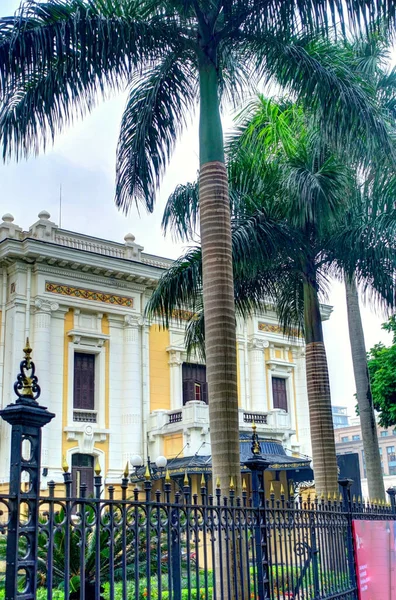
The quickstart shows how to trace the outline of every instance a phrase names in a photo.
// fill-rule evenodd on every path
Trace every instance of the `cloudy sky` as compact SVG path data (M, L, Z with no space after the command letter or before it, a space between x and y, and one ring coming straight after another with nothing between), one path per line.
M0 216L8 211L14 215L16 223L26 230L37 219L37 215L43 208L50 212L53 220L59 223L59 189L62 185L62 227L68 229L121 242L128 231L136 235L136 240L148 252L172 258L180 255L182 247L163 237L160 226L162 211L168 195L178 184L195 178L198 166L197 120L192 120L190 128L181 139L165 177L154 214L148 215L142 207L139 212L135 206L126 217L114 205L115 158L117 138L125 97L121 95L102 103L83 121L79 121L58 137L54 146L46 154L17 164L13 162L0 166ZM333 282L329 302L334 308L331 318L324 326L330 373L333 404L348 406L350 415L354 414L354 383L347 325L343 285ZM381 340L389 344L389 338L380 328L385 317L373 313L370 307L362 307L367 349ZM0 0L0 16L11 15L18 8L19 0ZM228 115L225 123L231 123Z

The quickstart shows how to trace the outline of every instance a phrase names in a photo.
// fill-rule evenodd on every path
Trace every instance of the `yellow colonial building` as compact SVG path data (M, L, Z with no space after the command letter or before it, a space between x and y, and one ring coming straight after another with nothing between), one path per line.
M145 460L164 455L173 476L185 469L195 472L210 470L210 438L205 367L199 360L187 359L184 341L183 313L165 330L143 318L145 306L162 273L171 265L172 261L146 253L130 233L121 244L61 229L51 219L49 213L43 210L28 231L15 224L11 214L4 215L0 224L1 303L0 308L0 404L2 408L14 401L13 385L26 338L30 339L42 394L40 402L57 415L43 430L42 487L50 480L61 482L63 457L72 468L74 485L86 481L89 491L92 486L94 463L100 464L106 484L118 484L126 463L138 454ZM305 376L304 342L299 336L289 340L283 336L274 313L269 312L237 323L240 448L246 448L254 420L265 450L273 455L274 471L294 469L293 477L298 480L308 477L308 464L300 455L310 455L310 431ZM10 425L0 422L0 484L8 484ZM328 318L331 309L323 307L323 317Z

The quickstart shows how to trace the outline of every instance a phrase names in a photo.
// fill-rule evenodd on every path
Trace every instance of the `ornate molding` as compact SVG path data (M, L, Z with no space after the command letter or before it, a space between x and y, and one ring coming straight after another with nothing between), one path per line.
M181 353L182 355L181 351L170 350L169 352L168 350L169 356L168 364L173 367L177 366L181 366L183 363Z
M90 331L83 331L74 329L67 332L67 335L72 338L73 345L80 345L91 346L95 347L102 348L104 344L110 337L109 335L100 332Z
M269 344L268 340L265 340L254 337L250 339L248 343L248 347L249 351L256 351L263 352L265 348L269 348Z
M91 290L84 288L80 288L63 284L59 284L46 281L45 286L45 291L47 292L89 301L94 301L109 304L115 306L123 306L133 308L134 304L134 299L127 296L122 296L110 293L106 293L95 290Z
M109 430L101 430L94 428L91 424L86 424L79 427L74 427L74 426L65 428L68 441L77 441L79 448L79 452L84 453L92 454L94 449L95 443L101 443L105 442L109 433Z
M268 366L271 371L276 371L285 373L291 373L295 368L296 364L288 362L281 359L273 358L272 358L266 361L266 365Z
M185 320L187 321L194 317L194 313L192 311L180 309L174 309L172 312L172 318L174 318L180 320Z
M275 324L264 322L259 321L258 324L258 330L266 332L271 333L279 334L283 336L285 335L282 328L281 328L279 324ZM302 335L297 329L292 329L291 332L292 336L299 338L303 336Z
M124 327L129 328L129 327L138 329L136 328L142 327L144 323L144 319L140 316L128 314L124 316Z
M58 302L40 298L36 298L34 302L35 310L36 308L36 313L42 312L50 314L52 312L56 312L59 308L59 304Z
M47 275L51 277L57 276L75 281L80 280L86 284L95 286L100 285L104 287L117 288L128 290L131 293L147 293L148 298L151 296L153 287L158 280L153 278L150 283L144 284L138 283L133 280L122 280L114 278L110 279L101 275L89 272L82 272L66 267L63 268L45 263L35 263L33 267L33 272ZM149 279L150 275L144 275L145 279ZM92 270L95 271L95 266L92 266ZM141 277L137 273L136 277Z

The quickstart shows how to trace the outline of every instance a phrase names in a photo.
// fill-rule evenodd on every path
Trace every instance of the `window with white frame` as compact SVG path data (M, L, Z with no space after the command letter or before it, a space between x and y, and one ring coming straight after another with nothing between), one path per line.
M281 409L288 412L288 404L287 395L286 378L276 377L272 376L272 381L273 409Z
M95 397L95 371L96 355L83 352L74 352L73 381L73 421L82 422L96 422Z

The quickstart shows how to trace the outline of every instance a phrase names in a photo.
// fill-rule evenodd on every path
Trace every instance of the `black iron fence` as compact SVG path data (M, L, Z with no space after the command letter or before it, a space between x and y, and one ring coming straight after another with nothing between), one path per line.
M192 494L187 478L182 490L173 495L171 482L164 481L164 491L153 491L151 480L145 481L143 490L133 489L125 477L118 488L111 486L104 490L101 476L95 476L95 498L86 498L86 485L81 486L79 497L71 497L71 473L64 473L65 485L48 483L48 496L38 498L37 556L31 556L30 537L33 505L25 493L19 502L17 548L19 563L14 584L15 594L4 597L25 597L30 590L26 566L33 562L37 586L36 597L57 600L66 598L124 600L208 600L213 598L256 599L338 599L351 600L357 598L351 527L351 518L376 519L396 519L395 507L352 502L345 505L345 498L303 500L302 496L276 499L273 493L258 508L244 489L239 499L232 488L225 497L218 487L212 496L203 483L198 494ZM12 517L17 501L15 496L2 494L0 498L0 561L6 561L8 547L16 535ZM8 567L3 575L1 597L3 597L6 579L13 576L13 569Z
M357 595L352 528L352 519L396 520L395 490L389 490L390 505L360 503L350 497L350 480L340 481L341 497L303 499L291 489L277 499L272 492L264 498L264 472L267 466L260 454L260 446L254 429L252 444L252 457L245 463L250 471L251 494L244 486L238 498L231 482L225 495L218 486L210 493L203 478L199 491L193 494L187 474L181 489L176 492L169 478L162 480L162 489L154 489L149 477L144 481L142 490L132 487L126 474L118 486L105 487L99 471L94 478L94 497L88 499L86 485L81 485L77 497L72 497L72 476L66 467L62 484L48 483L48 495L40 496L39 483L42 427L55 416L37 403L40 391L27 345L15 389L18 399L0 413L12 427L9 493L0 496L0 600L67 600L213 600L355 600Z

